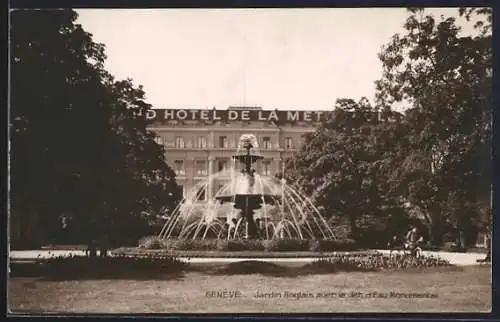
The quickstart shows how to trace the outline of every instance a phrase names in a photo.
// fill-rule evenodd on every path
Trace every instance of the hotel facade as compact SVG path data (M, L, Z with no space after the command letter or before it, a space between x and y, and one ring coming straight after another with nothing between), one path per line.
M205 179L215 173L227 170L232 166L232 157L237 151L239 139L243 134L253 134L257 138L260 153L265 157L254 165L256 171L262 175L273 176L281 172L286 159L292 156L301 147L303 140L303 135L314 131L319 122L327 115L327 111L288 111L266 110L256 107L230 107L225 110L209 109L202 110L190 109L150 110L145 117L152 121L148 129L156 134L156 142L164 146L166 161L176 174L178 184L182 186L184 195L200 181ZM224 182L216 182L201 199L208 200L221 188Z

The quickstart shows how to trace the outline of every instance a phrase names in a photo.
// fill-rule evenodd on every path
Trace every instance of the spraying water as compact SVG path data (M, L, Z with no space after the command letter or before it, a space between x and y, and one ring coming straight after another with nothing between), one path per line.
M263 158L259 151L256 137L251 134L244 134L240 138L236 153L232 158L231 167L210 176L197 184L187 192L185 197L174 210L159 234L159 238L172 239L203 239L207 238L228 239L264 239L289 238L308 239L312 238L335 239L332 229L309 198L305 197L282 180L256 173L252 166L257 161ZM205 202L202 200L209 188L214 187L214 182L220 182L224 183L214 196Z

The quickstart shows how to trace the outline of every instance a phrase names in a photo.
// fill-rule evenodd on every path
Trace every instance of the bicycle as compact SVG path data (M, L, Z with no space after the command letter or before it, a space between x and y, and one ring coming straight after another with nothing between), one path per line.
M392 256L394 252L403 253L403 256L410 256L417 259L421 257L423 250L419 245L424 241L420 239L416 242L412 243L401 237L394 236L392 240L388 244L389 253L389 257L393 257Z
M419 243L405 243L403 253L404 251L404 255L409 256L413 257L412 258L418 259L423 256L422 255L423 250L422 249L418 244Z

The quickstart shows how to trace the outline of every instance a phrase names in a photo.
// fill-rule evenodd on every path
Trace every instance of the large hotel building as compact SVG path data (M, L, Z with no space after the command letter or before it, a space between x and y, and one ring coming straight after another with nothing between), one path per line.
M145 116L152 121L148 129L156 133L157 143L164 145L166 152L166 161L176 173L178 184L183 187L184 194L198 182L215 173L228 169L231 165L231 156L235 154L240 136L244 134L252 134L257 137L260 153L265 157L254 165L256 171L264 175L273 176L282 171L283 162L300 148L304 134L314 131L315 127L326 113L321 111L290 111L266 110L256 107L230 107L226 110L214 109L208 109L202 110L188 109L152 110ZM209 198L222 186L222 182L214 185L204 198Z

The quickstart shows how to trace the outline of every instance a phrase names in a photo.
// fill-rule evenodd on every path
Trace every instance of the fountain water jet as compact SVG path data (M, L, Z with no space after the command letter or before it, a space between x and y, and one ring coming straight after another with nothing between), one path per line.
M257 239L292 238L306 239L311 238L334 239L335 237L330 226L310 200L286 184L284 179L280 180L258 174L251 166L263 157L259 152L256 136L249 134L244 134L240 138L236 154L232 158L232 164L231 169L219 172L196 184L172 213L160 233L159 238L182 239L194 239L217 238L238 239L242 238ZM213 184L214 181L222 181L226 183L216 192L215 197L204 203L200 202L203 196ZM236 171L239 165L243 166L241 171Z

